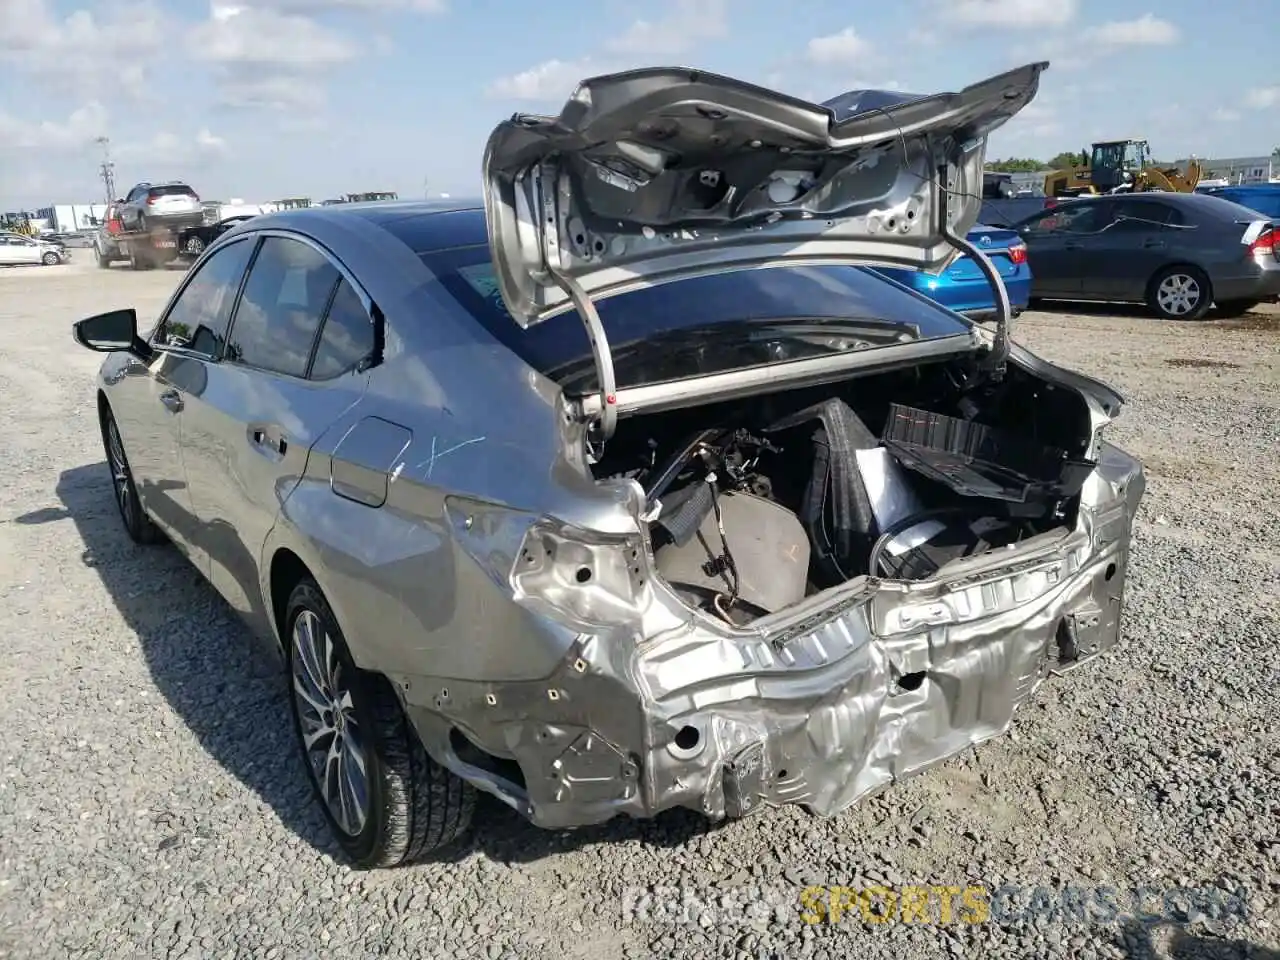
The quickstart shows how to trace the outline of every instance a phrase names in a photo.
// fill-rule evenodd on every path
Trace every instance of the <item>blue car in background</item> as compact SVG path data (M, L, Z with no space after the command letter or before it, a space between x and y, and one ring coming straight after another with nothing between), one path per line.
M874 272L907 286L948 308L976 319L993 314L995 310L995 295L990 284L971 258L963 255L941 274L936 276L906 269L890 268L874 268ZM968 239L976 245L992 260L1006 287L1014 316L1021 313L1027 306L1030 295L1032 276L1027 257L1027 247L1017 232L1010 229L977 224L968 233Z

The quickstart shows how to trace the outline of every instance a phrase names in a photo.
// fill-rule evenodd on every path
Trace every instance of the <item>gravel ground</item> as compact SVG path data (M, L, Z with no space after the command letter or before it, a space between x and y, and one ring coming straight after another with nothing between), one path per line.
M487 957L491 958L1001 956L1280 958L1280 697L1276 697L1280 565L1280 309L1266 308L1239 321L1176 325L1109 310L1025 314L1016 336L1048 357L1113 381L1132 401L1111 435L1146 462L1150 488L1136 527L1124 640L1112 654L1044 687L1010 733L827 822L787 809L709 831L697 817L678 815L575 833L538 832L494 804L481 804L476 834L441 862L394 872L353 872L335 856L295 752L278 674L244 668L245 636L224 605L173 550L132 548L114 510L92 404L92 377L99 360L70 342L69 322L97 310L133 304L147 320L160 309L178 273L99 272L82 262L69 267L0 270L0 464L0 636L0 957ZM988 923L945 923L936 904L927 923L869 923L855 906L837 923L805 924L798 900L805 885L876 886L985 886L993 905ZM1082 915L1065 910L1064 886L1117 898ZM1144 888L1148 916L1127 917L1133 888ZM1157 911L1164 890L1195 891Z

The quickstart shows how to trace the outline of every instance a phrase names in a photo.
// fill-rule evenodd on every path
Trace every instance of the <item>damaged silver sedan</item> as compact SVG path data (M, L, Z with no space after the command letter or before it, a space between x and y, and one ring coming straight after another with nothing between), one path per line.
M862 90L816 105L720 76L682 69L642 70L583 81L557 118L518 115L495 128L484 156L484 205L411 203L354 205L257 217L222 236L198 261L148 334L125 309L77 323L76 340L105 353L97 401L117 505L133 539L176 543L287 666L299 745L335 836L357 864L406 863L453 839L467 826L476 789L488 791L542 827L569 827L687 807L716 819L742 816L765 804L800 804L822 816L1003 731L1040 682L1113 646L1118 636L1132 520L1146 483L1139 463L1101 438L1124 401L1106 385L1047 363L1012 342L1007 296L987 258L963 239L978 215L986 136L1033 99L1044 64L1032 64L953 93L919 98ZM941 271L963 251L989 275L1002 306L997 324L985 329L864 268L871 264Z

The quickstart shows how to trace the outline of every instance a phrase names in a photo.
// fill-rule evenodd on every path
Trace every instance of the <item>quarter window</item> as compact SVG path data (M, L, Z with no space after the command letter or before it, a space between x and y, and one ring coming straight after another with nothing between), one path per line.
M272 236L265 238L250 271L233 323L227 346L227 359L265 370L298 377L304 377L319 326L340 279L340 273L325 256L309 245L293 239Z
M312 379L321 380L330 379L350 371L371 354L375 346L373 324L358 294L346 279L342 279L326 317L310 373Z
M176 346L216 359L221 355L234 300L253 248L253 243L241 240L222 248L205 261L187 284L153 335L153 342L160 346Z

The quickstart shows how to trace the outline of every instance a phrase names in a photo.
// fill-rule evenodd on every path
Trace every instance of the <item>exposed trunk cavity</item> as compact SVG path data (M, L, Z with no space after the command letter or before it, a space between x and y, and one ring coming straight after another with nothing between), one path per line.
M949 561L1015 545L1026 538L1075 523L1081 487L1094 464L1083 458L1091 440L1089 408L1077 390L1048 383L1012 364L1001 382L976 382L965 364L936 363L817 388L781 391L735 401L623 419L594 472L597 478L633 477L645 490L656 571L689 605L740 626L852 579L868 575L887 579L926 580Z

